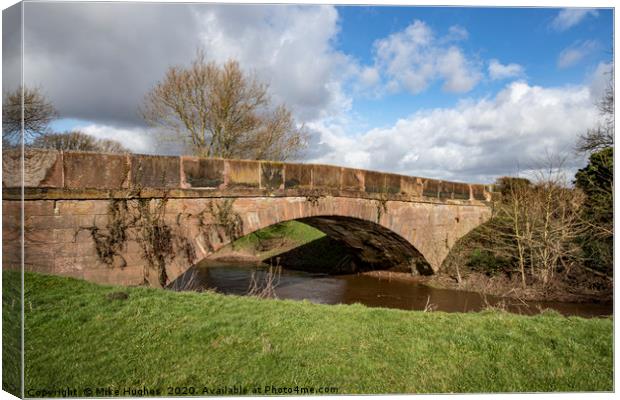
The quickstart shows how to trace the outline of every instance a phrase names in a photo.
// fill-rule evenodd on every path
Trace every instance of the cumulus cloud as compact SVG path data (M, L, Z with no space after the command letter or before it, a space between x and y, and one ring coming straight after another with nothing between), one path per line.
M552 20L551 25L552 28L558 31L565 31L578 24L589 15L594 16L598 16L598 12L593 9L577 8L568 8L560 11L556 17Z
M471 68L461 50L453 46L448 49L439 56L437 61L439 74L443 77L444 81L443 90L450 92L454 92L461 93L470 91L477 83L481 78L482 74L478 71Z
M354 71L352 61L344 54L333 49L332 43L338 32L338 13L333 6L276 6L230 5L217 7L205 7L198 12L201 23L201 39L207 55L220 62L233 58L257 73L261 80L268 83L276 101L287 103L302 120L307 121L340 113L349 109L350 100L343 90L343 83ZM363 71L362 77L370 84L377 79L371 68Z
M390 171L413 175L466 181L493 182L498 176L517 173L550 154L570 152L578 135L595 124L598 114L590 88L584 85L580 86L549 88L533 86L521 81L509 84L493 98L463 101L453 108L440 108L420 111L406 118L398 120L392 127L371 130L355 137L338 134L338 127L326 125L311 126L322 134L320 143L330 151L312 161L339 164L376 170ZM579 167L582 160L573 158L567 163L567 168Z
M442 80L444 91L461 93L469 91L478 83L482 76L477 65L466 57L461 49L453 45L445 45L455 38L462 39L466 38L466 31L458 27L451 27L448 37L436 38L434 33L424 21L416 20L402 31L397 32L375 42L375 65L387 78L386 89L393 92L404 89L413 94L422 93L434 80Z
M561 51L560 55L559 53L557 64L559 68L567 68L572 66L578 63L587 56L596 50L599 46L598 42L591 40L586 40L584 41L579 41L574 43L570 46Z
M501 64L497 59L493 59L489 61L488 71L489 75L492 80L498 80L517 77L524 75L524 68L520 65L515 63L505 64Z

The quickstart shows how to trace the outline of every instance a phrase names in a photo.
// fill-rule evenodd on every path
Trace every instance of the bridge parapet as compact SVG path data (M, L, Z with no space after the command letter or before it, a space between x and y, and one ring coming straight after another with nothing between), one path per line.
M333 195L364 198L380 198L386 200L412 200L433 202L484 203L492 199L492 186L447 181L327 165L277 162L260 160L233 160L217 158L201 158L190 156L160 156L133 154L106 154L102 153L27 149L24 153L24 180L25 196L32 199L124 197L124 193L131 188L141 187L145 196L158 197L164 190L170 197L219 197L315 195ZM3 153L3 189L5 197L10 198L21 195L21 189L20 151L12 150Z

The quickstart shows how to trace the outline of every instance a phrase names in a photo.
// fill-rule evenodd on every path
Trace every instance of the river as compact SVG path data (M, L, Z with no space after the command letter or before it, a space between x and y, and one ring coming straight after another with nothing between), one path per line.
M328 304L347 304L360 303L370 307L381 307L414 310L431 309L435 311L456 312L466 312L479 311L490 305L500 305L509 311L524 314L535 314L545 309L555 310L564 315L571 316L591 317L612 315L613 304L551 302L533 301L523 302L514 299L486 296L473 292L433 288L414 281L405 281L361 274L339 275L329 275L282 269L275 286L275 296L280 299L307 300L315 303ZM214 290L224 294L247 295L253 279L260 284L268 277L267 268L250 264L207 261L194 266L171 284L170 288L174 290Z

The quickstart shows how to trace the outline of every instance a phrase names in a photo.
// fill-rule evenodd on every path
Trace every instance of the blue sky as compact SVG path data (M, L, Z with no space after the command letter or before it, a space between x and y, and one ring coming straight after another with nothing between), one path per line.
M612 50L613 19L611 9L597 10L597 16L588 15L573 27L563 30L554 29L552 23L562 9L558 8L488 8L466 7L372 7L342 6L338 8L341 20L341 32L336 42L338 48L368 64L373 62L373 44L378 39L403 30L414 20L424 21L439 35L448 34L450 26L460 26L468 32L468 39L463 41L462 48L483 65L487 59L497 59L505 63L516 63L522 66L525 72L522 78L534 85L550 86L579 84L596 69L599 62L608 61ZM464 97L462 93L452 93L441 90L441 85L436 82L427 91L414 95L404 93L373 99L361 97L354 100L354 109L368 118L370 124L377 125L393 124L396 120L417 109L436 107L450 107ZM558 56L563 50L584 40L595 41L597 46L583 59L568 67L559 68L557 64ZM491 80L487 78L465 95L469 97L481 97L494 95L505 86L505 80Z
M528 170L544 155L569 152L578 135L600 120L596 107L612 68L613 10L607 9L344 6L260 6L195 4L89 3L27 3L25 10L25 83L42 87L60 111L61 118L52 125L58 131L78 129L91 135L120 140L133 151L149 153L175 153L183 150L160 143L157 131L147 127L136 112L144 96L170 65L189 64L197 47L204 48L209 59L220 63L235 57L245 70L268 84L274 101L287 104L312 135L312 144L302 160L449 179L492 182L497 176ZM569 153L567 171L583 166L583 158ZM10 67L12 59L3 58L3 67Z

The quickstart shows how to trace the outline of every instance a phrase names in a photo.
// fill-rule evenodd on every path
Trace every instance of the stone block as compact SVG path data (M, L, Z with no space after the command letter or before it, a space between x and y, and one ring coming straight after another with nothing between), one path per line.
M85 263L89 261L84 259L80 257L70 256L60 256L55 259L54 268L54 274L65 275L76 272L83 272Z
M470 188L468 184L462 183L454 183L453 190L453 199L462 200L469 200L470 198Z
M55 201L51 200L34 200L32 201L24 201L24 213L25 217L32 216L51 216L55 215Z
M58 215L94 215L94 201L84 200L63 200L61 201L57 201L56 207L58 211Z
M452 195L454 190L454 183L450 182L441 181L439 188L439 198L442 199L452 199Z
M428 197L438 197L440 191L441 181L436 180L432 179L425 179L423 182L423 196Z
M46 229L45 230L25 228L24 233L24 240L26 244L41 244L43 247L47 244L55 243L56 242L54 234L54 230L50 230Z
M90 232L85 230L67 229L53 229L53 238L55 243L82 243L88 241L84 240L86 235L88 236L89 240L88 242L92 242L92 240Z
M378 172L370 171L365 171L365 191L368 193L386 193L386 175L382 173Z
M64 215L62 216L26 216L25 221L25 225L26 229L50 230L55 229L77 228L78 218L79 217L70 215Z
M283 163L262 161L260 162L261 168L261 188L266 189L272 190L276 190L281 188L283 184L283 178L284 172L283 167Z
M230 188L260 188L260 164L258 161L236 160L226 160L227 167L226 172L227 181L226 182L226 186Z
M325 165L312 165L313 177L313 188L322 189L340 189L341 167L337 167Z
M55 254L52 246L31 245L27 243L24 247L24 263L32 265L38 268L43 272L50 272L53 268Z
M416 197L422 196L423 188L423 184L420 178L405 176L401 176L401 182L400 186L402 195L404 194Z
M62 161L61 152L54 150L26 149L24 152L24 187L62 187ZM3 151L3 172L2 176L3 182L3 187L21 187L22 183L21 164L21 152L18 150L10 150L8 151Z
M184 180L183 181L185 187L198 188L217 188L224 184L225 180L225 161L222 159L209 159L194 157L182 156L181 160Z
M21 247L18 240L9 243L4 241L4 237L3 235L2 250L2 264L7 263L17 263L21 265L21 261L22 257Z
M360 170L356 169L347 168L343 168L341 172L342 174L342 185L341 189L351 191L364 191L364 172Z
M80 258L85 257L97 257L97 250L95 245L93 241L89 242L72 242L58 243L49 246L54 250L54 254L59 257L76 257Z
M2 203L2 215L5 216L17 216L21 215L21 201L17 200L13 201L14 200L3 200Z
M3 219L2 234L2 243L8 243L21 240L21 228L19 224L10 224L6 223L5 219Z
M477 184L473 184L472 186L471 184L472 189L473 197L476 200L485 201L486 199L485 194L484 185Z
M302 188L310 188L312 181L312 166L305 164L284 164L285 184L285 189Z
M64 152L63 156L64 176L64 186L71 189L88 188L111 189L120 189L127 186L130 167L129 164L128 156L124 154L109 154L78 152Z
M135 187L150 188L180 187L180 157L162 156L131 155L131 185Z
M385 184L386 192L389 194L397 194L401 192L401 177L400 175L392 174L387 174L386 172L385 177Z

